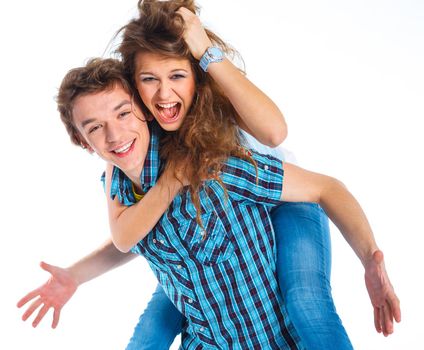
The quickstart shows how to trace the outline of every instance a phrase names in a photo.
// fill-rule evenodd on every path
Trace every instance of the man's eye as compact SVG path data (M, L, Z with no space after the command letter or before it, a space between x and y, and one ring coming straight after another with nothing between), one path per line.
M89 129L89 134L93 133L94 132L100 128L102 126L99 125L97 125Z
M121 112L119 115L120 118L124 118L130 114L130 111L124 111L126 112Z

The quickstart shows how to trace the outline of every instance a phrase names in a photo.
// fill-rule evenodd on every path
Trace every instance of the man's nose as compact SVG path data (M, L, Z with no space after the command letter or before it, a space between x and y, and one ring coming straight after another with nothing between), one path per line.
M109 143L116 143L120 141L120 139L121 131L119 126L117 123L113 123L108 125L104 127L106 127L106 141Z

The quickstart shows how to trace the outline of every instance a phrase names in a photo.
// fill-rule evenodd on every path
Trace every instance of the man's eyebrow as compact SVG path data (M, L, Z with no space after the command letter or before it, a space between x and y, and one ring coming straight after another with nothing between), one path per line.
M113 111L117 111L118 110L123 106L127 104L131 104L131 101L127 100L124 100L121 102L113 108ZM83 128L87 125L96 121L96 119L94 118L90 118L85 120L81 123L82 128Z
M127 100L123 100L123 101L114 107L113 111L117 111L118 110L123 106L127 104L131 104L131 101Z
M91 119L87 119L83 121L82 121L81 125L83 129L87 124L89 124L95 121L97 119L93 118L89 118Z

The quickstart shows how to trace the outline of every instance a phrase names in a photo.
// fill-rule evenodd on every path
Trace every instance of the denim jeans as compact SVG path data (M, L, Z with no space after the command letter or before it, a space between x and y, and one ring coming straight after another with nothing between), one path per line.
M288 313L306 349L311 350L353 350L352 346L340 319L337 314L331 295L330 277L331 269L331 246L328 219L323 211L317 204L309 203L283 203L272 210L271 214L275 233L277 249L277 271L279 284ZM168 299L160 285L158 285L145 311L141 316L126 350L168 350L175 338L180 332L185 319Z
M331 266L331 245L328 218L319 205L312 203L282 203L271 211L273 226L275 231L277 250L277 271L279 285L288 314L296 329L303 343L308 350L342 350L353 349L347 334L337 313L332 299L330 282Z

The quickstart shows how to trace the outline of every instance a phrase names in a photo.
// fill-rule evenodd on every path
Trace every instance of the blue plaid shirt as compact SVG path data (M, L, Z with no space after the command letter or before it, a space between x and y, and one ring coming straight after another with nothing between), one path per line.
M281 160L253 152L253 157L257 163L258 177L254 166L248 161L233 157L229 158L223 167L220 177L225 185L228 196L216 180L208 180L200 194L202 227L196 223L196 211L186 188L178 195L150 234L133 247L132 252L145 256L168 297L187 319L182 335L182 349L232 349L236 350L257 349L303 349L297 334L287 315L278 287L276 273L276 248L269 210L278 203L282 192L283 172ZM141 179L145 191L155 184L159 167L159 132L154 126L151 130L151 142ZM118 196L121 203L129 206L135 204L131 182L119 168L113 170L111 197Z

